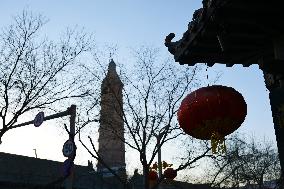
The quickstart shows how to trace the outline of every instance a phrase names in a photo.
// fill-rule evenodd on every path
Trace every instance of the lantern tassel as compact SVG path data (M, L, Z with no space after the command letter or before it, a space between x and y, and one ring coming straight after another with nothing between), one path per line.
M211 137L211 139L212 153L215 154L221 152L221 153L225 153L226 151L225 138L217 133L215 132L214 132Z

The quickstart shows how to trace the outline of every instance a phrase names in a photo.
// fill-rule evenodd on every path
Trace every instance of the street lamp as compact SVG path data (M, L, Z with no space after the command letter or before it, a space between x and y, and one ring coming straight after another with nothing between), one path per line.
M158 153L158 175L160 179L162 175L162 169L161 154L161 149L160 142L161 138L164 133L161 133L157 135L156 134L154 135L157 139Z

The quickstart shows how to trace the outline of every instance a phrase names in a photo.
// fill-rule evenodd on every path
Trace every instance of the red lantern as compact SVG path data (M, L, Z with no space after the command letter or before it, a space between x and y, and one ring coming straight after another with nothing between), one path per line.
M167 179L173 180L177 175L177 171L172 168L167 168L164 172L164 177Z
M194 138L206 140L213 139L212 147L214 153L214 149L216 146L216 140L219 144L224 141L224 137L239 128L244 121L247 112L247 108L246 103L242 95L233 88L219 85L215 85L201 88L187 95L182 102L180 107L178 111L178 121L180 125L184 132L194 137Z
M148 179L151 181L156 181L158 179L158 175L156 171L150 170L149 172Z

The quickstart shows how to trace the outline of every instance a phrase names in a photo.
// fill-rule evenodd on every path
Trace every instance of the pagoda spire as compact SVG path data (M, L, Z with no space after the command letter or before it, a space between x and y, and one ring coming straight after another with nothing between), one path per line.
M108 70L111 71L115 71L116 73L116 65L113 59L111 58L108 66Z
M101 87L101 106L100 117L99 140L99 154L107 165L117 171L118 169L123 172L123 176L125 173L125 145L123 141L124 139L124 123L122 118L123 104L123 97L122 93L123 85L116 71L116 66L115 62L111 59L108 66L108 70L106 76L103 80ZM106 169L99 161L97 165L97 169L99 172L106 173L107 171Z

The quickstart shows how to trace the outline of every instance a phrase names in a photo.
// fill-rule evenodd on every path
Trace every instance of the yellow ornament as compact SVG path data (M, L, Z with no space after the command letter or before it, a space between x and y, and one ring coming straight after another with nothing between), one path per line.
M212 153L215 154L218 152L225 153L226 151L225 138L217 133L215 132L214 132L211 137L211 141Z

